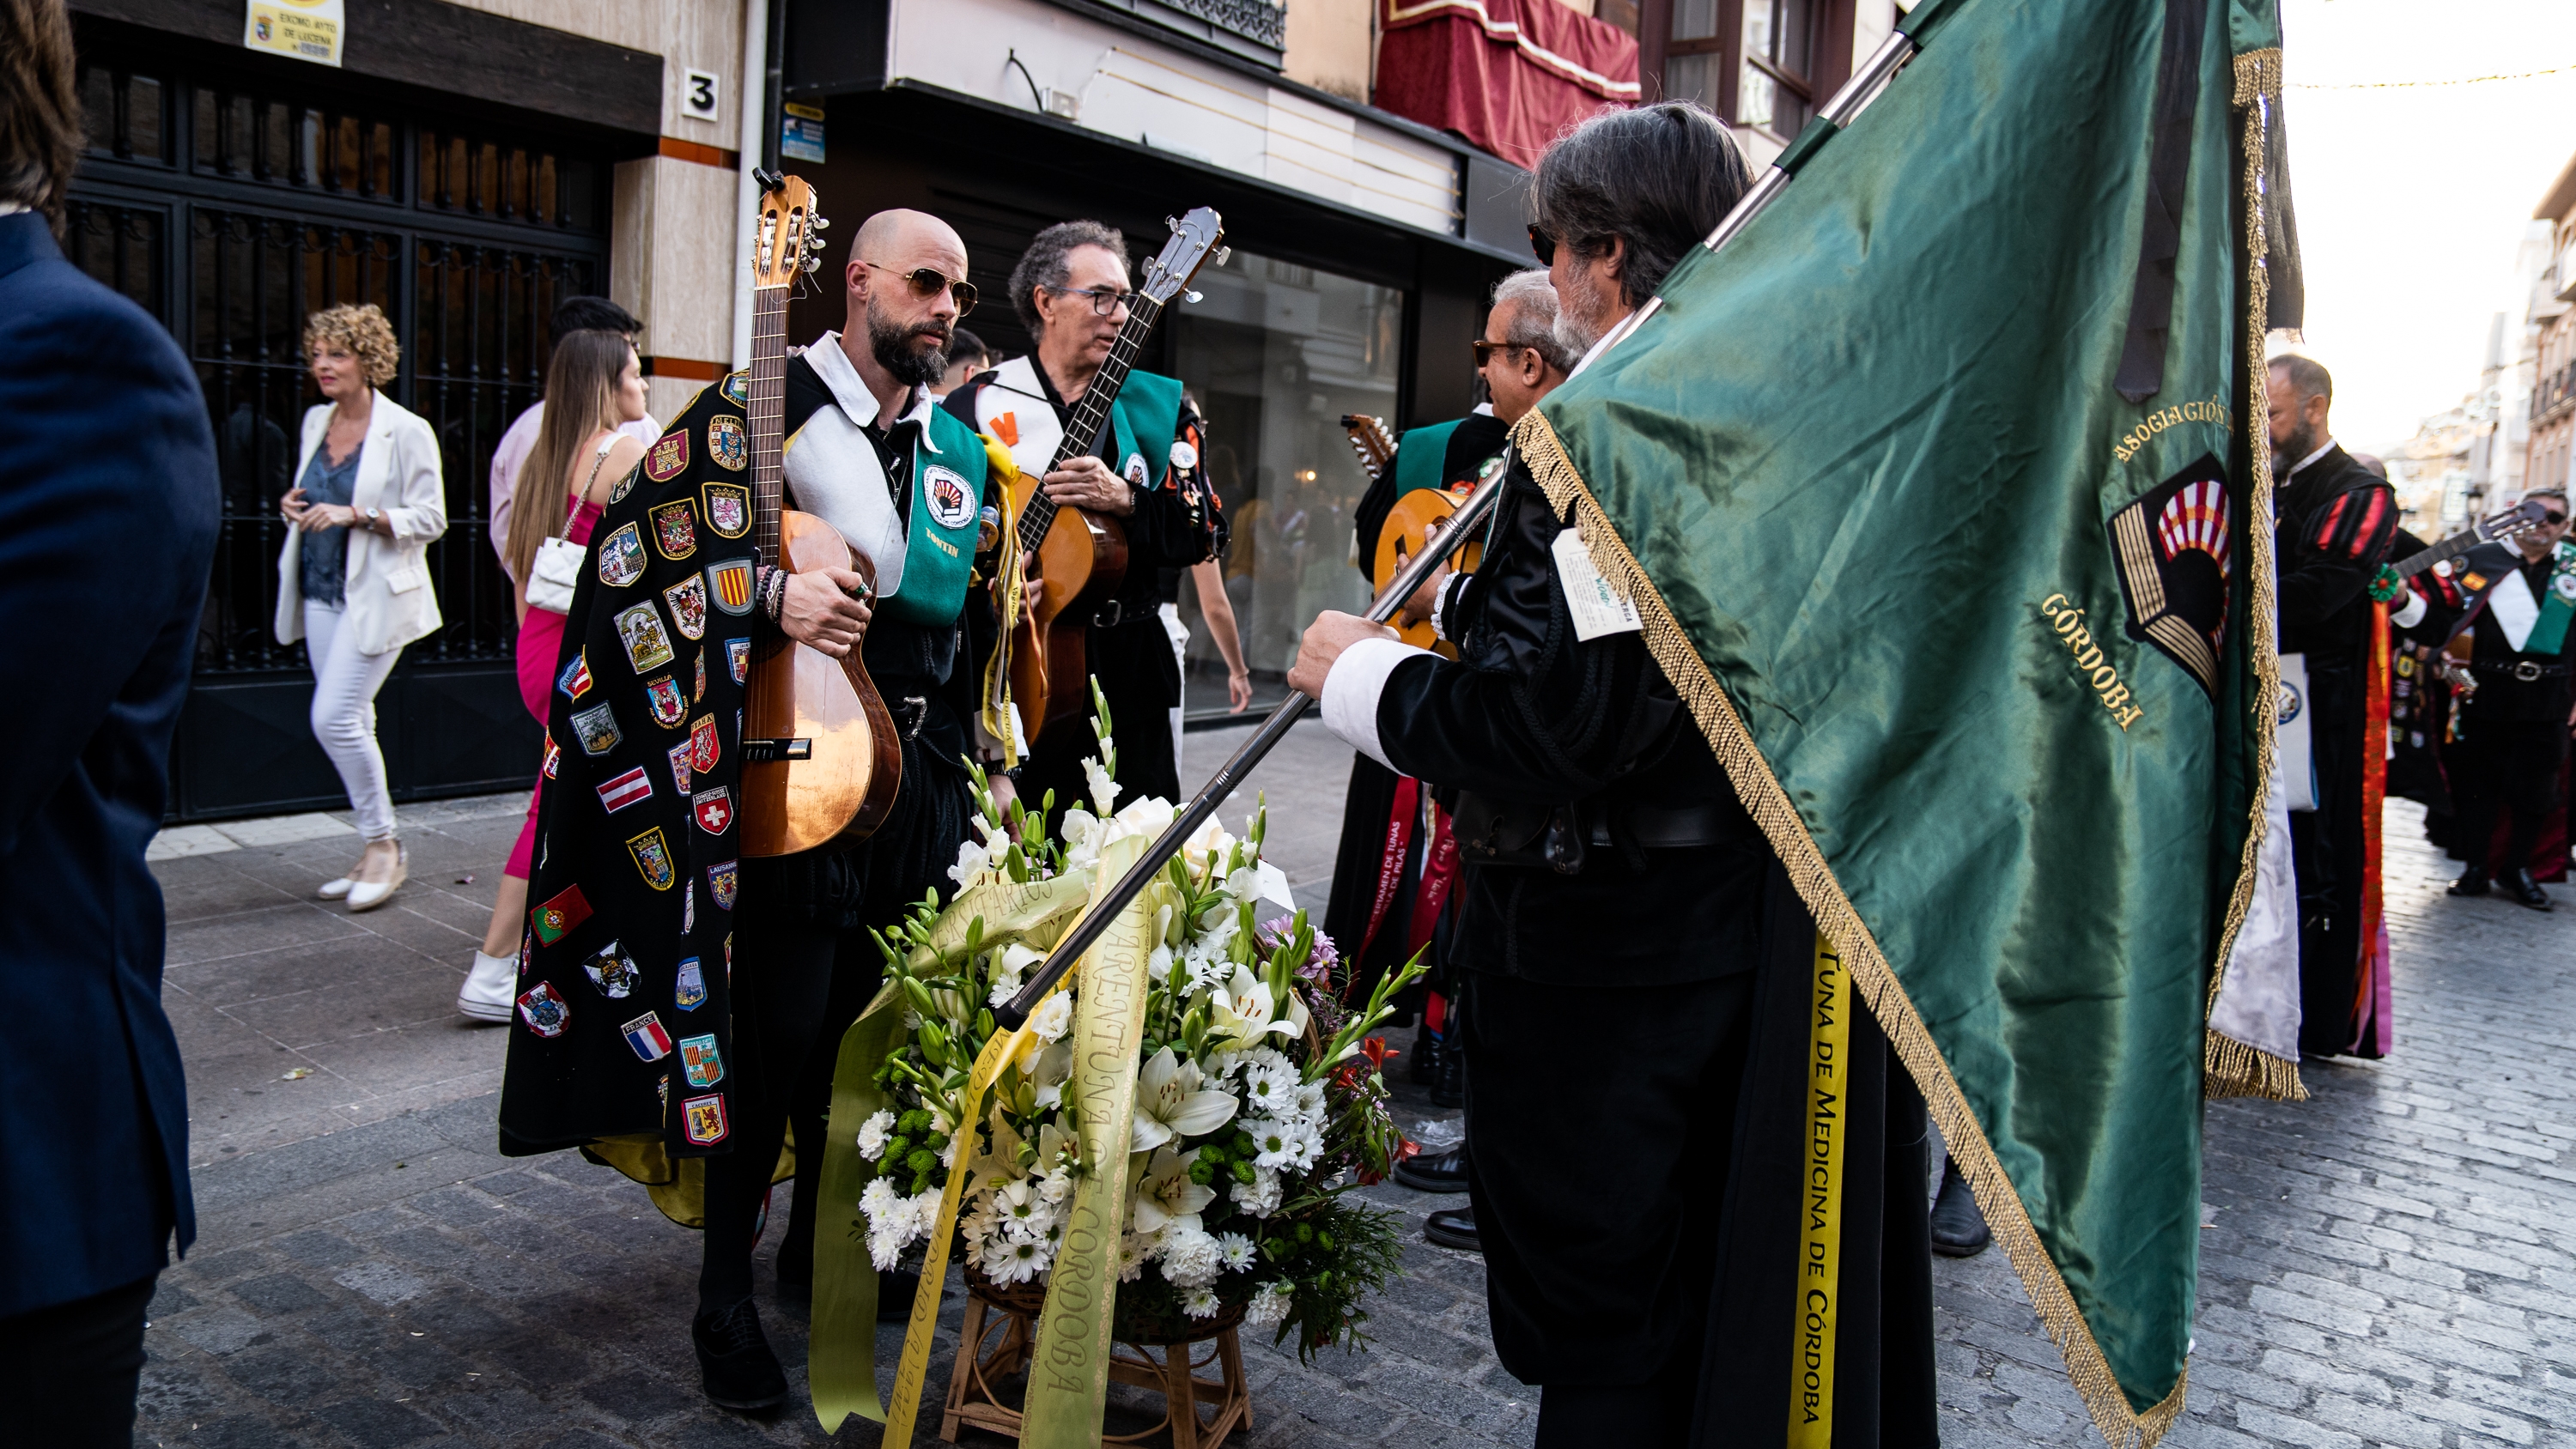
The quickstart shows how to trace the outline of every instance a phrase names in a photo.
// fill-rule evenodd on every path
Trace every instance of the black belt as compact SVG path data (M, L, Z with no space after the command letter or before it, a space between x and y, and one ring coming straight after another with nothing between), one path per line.
M1111 628L1151 621L1159 621L1159 603L1149 602L1140 607L1131 607L1128 600L1113 598L1096 611L1090 623L1095 627Z
M2564 662L2544 666L2531 659L2513 662L2472 660L2472 669L2492 673L2507 674L2522 683L2567 674L2569 666Z
M1683 848L1713 845L1732 837L1735 813L1712 803L1668 808L1631 805L1617 812L1619 820L1639 848ZM1615 843L1607 815L1591 821L1588 837L1591 844L1608 847Z

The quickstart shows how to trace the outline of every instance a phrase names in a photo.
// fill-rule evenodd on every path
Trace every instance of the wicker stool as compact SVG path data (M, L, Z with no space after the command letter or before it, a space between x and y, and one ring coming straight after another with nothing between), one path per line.
M1209 1320L1184 1339L1148 1338L1140 1342L1120 1337L1107 1370L1113 1381L1156 1390L1165 1398L1164 1419L1136 1433L1103 1436L1105 1444L1141 1444L1169 1429L1171 1449L1218 1449L1235 1430L1251 1431L1253 1416L1236 1332L1243 1310L1239 1306ZM1031 1323L1043 1311L1043 1288L994 1286L970 1265L966 1272L969 1296L940 1430L942 1440L956 1442L961 1426L969 1425L1017 1440L1023 1414L1000 1403L993 1381L1024 1372L1032 1350ZM1219 1379L1199 1378L1195 1370L1218 1365ZM1194 1347L1210 1344L1205 1357L1194 1357ZM1198 1409L1210 1405L1213 1415L1203 1420Z

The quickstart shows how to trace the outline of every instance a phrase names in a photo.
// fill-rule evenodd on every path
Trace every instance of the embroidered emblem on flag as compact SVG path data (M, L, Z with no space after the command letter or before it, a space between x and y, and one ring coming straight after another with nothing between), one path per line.
M684 1136L693 1145L711 1145L722 1141L728 1133L723 1096L711 1095L687 1099L681 1104Z
M667 674L648 682L646 688L650 710L655 722L666 728L679 728L685 720L688 704L675 680Z
M664 558L677 561L690 557L696 551L695 528L695 506L692 500L683 498L653 508L649 514L655 529L655 546Z
M728 861L707 866L712 898L720 908L729 911L734 907L738 886L738 861ZM730 969L730 935L727 936L727 968Z
M550 983L542 981L517 998L516 1005L522 1020L538 1037L551 1039L561 1036L568 1026L570 1015L569 1006Z
M692 799L693 815L699 827L711 835L722 836L733 824L734 814L729 787L719 787L695 795Z
M699 958L684 958L677 968L674 1000L677 1008L684 1011L693 1011L706 1001L707 994Z
M585 754L595 757L608 754L616 748L622 738L610 705L604 703L589 710L574 713L571 720L577 739Z
M575 659L560 672L557 687L571 700L578 701L594 684L586 663L586 650L577 652Z
M617 942L613 942L583 963L585 971L595 986L610 999L628 998L642 981L642 974L630 956L624 953Z
M620 637L629 655L631 666L638 676L673 661L674 653L655 606L648 599L615 614L615 621Z
M701 1088L714 1086L723 1078L724 1072L716 1037L711 1033L680 1039L679 1048L684 1071L690 1085Z
M532 911L532 929L539 940L550 945L560 940L593 913L578 885L569 887Z
M751 519L751 491L743 485L712 483L704 484L702 489L706 523L711 530L725 538L740 538L749 531Z
M643 467L646 476L657 482L669 481L687 467L689 459L689 436L685 430L674 430L656 441L648 451Z
M742 420L730 415L716 415L707 424L707 447L712 460L729 471L744 471L748 461L748 450Z
M2228 496L2224 466L2212 455L2206 454L2114 514L2107 525L2127 606L2126 635L2149 644L2185 670L2206 691L2214 691L2219 659L2223 656L2231 576Z
M672 854L662 830L657 826L629 840L627 844L639 872L654 890L667 890L676 880Z
M631 522L620 526L598 544L598 573L603 585L621 588L631 585L642 576L646 566L646 559L637 524Z
M626 808L650 797L654 790L643 766L638 766L596 788L605 810L610 813Z
M692 574L681 582L664 589L663 597L670 610L673 623L681 635L690 640L700 639L705 631L707 615L707 599L705 583L699 575Z
M730 615L739 616L748 613L752 604L754 573L754 560L745 558L710 564L705 570L715 607Z
M673 1041L654 1012L648 1012L622 1025L621 1031L639 1058L647 1063L659 1060L669 1055L673 1048Z

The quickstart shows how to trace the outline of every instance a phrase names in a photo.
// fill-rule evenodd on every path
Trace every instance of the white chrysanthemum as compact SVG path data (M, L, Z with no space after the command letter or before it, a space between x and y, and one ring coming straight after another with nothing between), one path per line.
M938 1154L941 1167L954 1170L958 1139L950 1136Z
M1247 1305L1244 1322L1250 1327L1271 1327L1285 1320L1293 1306L1292 1293L1285 1282L1272 1282L1261 1285Z
M998 1225L994 1208L995 1191L989 1189L974 1195L960 1219L959 1231L971 1252L980 1252Z
M1123 1283L1137 1281L1141 1276L1147 1261L1148 1241L1132 1231L1121 1235L1119 1250L1118 1280Z
M862 1191L860 1208L872 1225L886 1221L904 1200L903 1195L896 1190L889 1178L881 1176L870 1180Z
M887 1138L895 1123L895 1116L890 1110L879 1110L864 1121L857 1135L857 1145L864 1158L872 1162L881 1158Z
M1211 1288L1202 1287L1189 1291L1182 1304L1186 1316L1199 1319L1213 1318L1221 1309L1220 1300Z
M1300 1084L1296 1089L1297 1115L1310 1120L1321 1121L1327 1113L1326 1085L1318 1081Z
M1096 757L1083 759L1082 766L1086 784L1086 795L1101 814L1108 815L1113 811L1121 788ZM1103 749L1108 748L1108 741L1103 740Z
M1297 1071L1280 1059L1280 1066L1258 1065L1247 1068L1240 1088L1247 1111L1272 1118L1287 1118L1298 1114Z
M979 1263L987 1278L1000 1285L1009 1286L1032 1280L1047 1268L1052 1256L1052 1246L1043 1240L1019 1240L1005 1233L995 1235L980 1254Z
M1269 1169L1256 1167L1253 1183L1234 1187L1231 1196L1237 1207L1254 1218L1266 1218L1280 1206L1284 1193L1276 1172Z
M1042 1238L1053 1217L1049 1204L1042 1200L1026 1179L1001 1185L995 1191L993 1209L997 1222L1005 1234L1025 1240Z
M1225 1270L1231 1272L1248 1271L1257 1262L1257 1248L1251 1239L1239 1233L1225 1233L1215 1240Z
M1264 1117L1243 1122L1242 1129L1252 1137L1256 1156L1256 1169L1277 1169L1288 1165L1294 1157L1299 1124L1278 1118Z
M1061 1205L1068 1200L1075 1186L1071 1172L1059 1166L1036 1181L1035 1189L1040 1199L1051 1206Z
M1177 1228L1165 1234L1159 1258L1162 1276L1176 1287L1187 1289L1212 1283L1223 1269L1222 1252L1215 1238L1196 1228Z
M1295 1124L1287 1142L1285 1168L1300 1173L1310 1171L1321 1157L1323 1149L1320 1123L1300 1121Z
M1221 947L1203 952L1197 948L1205 943L1194 943L1192 953L1185 959L1193 994L1221 990L1233 974L1236 965L1225 956Z
M987 1005L1000 1006L1019 990L1028 967L1044 960L1043 954L1015 942L994 954L992 961L992 985L987 998Z
M869 1232L868 1241L872 1264L880 1272L889 1271L899 1267L904 1249L908 1246L909 1236L897 1230L877 1229Z
M1029 1018L1027 1023L1039 1041L1052 1045L1062 1039L1072 1024L1073 1012L1073 1000L1070 992L1059 991L1047 999Z

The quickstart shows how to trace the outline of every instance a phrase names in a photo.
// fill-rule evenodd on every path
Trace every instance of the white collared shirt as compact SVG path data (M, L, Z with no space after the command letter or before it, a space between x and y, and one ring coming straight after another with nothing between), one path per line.
M2300 472L2317 461L2338 445L2330 436L2323 444L2280 475L2279 483L2286 483Z
M901 589L909 521L895 510L881 456L864 429L874 424L882 406L849 359L836 332L827 332L802 354L831 393L837 407L817 411L785 442L784 470L798 508L828 521L873 566L876 592L890 596ZM920 422L924 450L937 451L927 438L927 410L937 404L915 389L913 404L897 422Z

